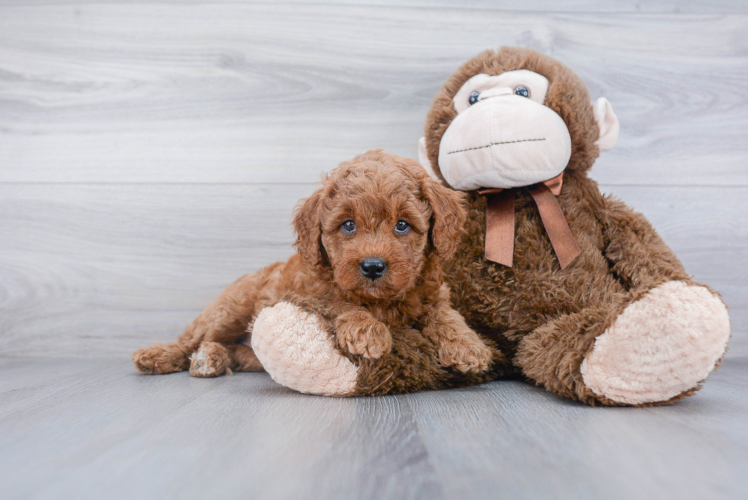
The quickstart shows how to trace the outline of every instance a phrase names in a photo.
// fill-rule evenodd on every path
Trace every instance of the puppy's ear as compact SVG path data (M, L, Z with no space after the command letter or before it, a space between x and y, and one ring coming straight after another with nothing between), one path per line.
M321 215L323 201L327 194L324 186L312 194L309 198L301 200L296 206L294 210L293 222L294 230L297 236L294 246L305 261L313 267L321 264L325 258L323 254L323 248L321 240Z
M467 214L464 207L465 199L464 193L452 190L443 186L425 174L420 181L423 195L431 205L432 211L432 225L430 231L431 241L439 256L443 259L447 259L453 255L460 241Z

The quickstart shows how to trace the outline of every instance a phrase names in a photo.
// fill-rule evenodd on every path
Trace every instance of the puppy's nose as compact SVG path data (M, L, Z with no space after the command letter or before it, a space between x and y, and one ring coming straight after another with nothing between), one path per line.
M383 276L386 271L387 267L386 262L379 258L364 258L360 263L359 267L363 275L371 280L375 280Z

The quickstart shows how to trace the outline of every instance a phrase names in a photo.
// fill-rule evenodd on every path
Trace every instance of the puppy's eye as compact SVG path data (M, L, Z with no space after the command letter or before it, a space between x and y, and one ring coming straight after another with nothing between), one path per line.
M469 97L469 104L472 105L473 105L478 102L480 94L479 92L475 91L471 93Z
M353 234L356 230L356 225L354 221L350 220L348 220L343 223L340 227L343 232L347 234Z
M407 222L403 220L399 220L396 225L395 228L395 232L398 234L402 235L408 233L411 228L411 227Z
M529 97L530 93L529 89L522 85L518 85L520 86L515 87L514 92L517 95L524 97Z

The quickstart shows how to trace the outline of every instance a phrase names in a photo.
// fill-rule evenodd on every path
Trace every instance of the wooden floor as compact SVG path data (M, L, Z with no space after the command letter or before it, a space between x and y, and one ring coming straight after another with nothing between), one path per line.
M748 491L748 361L727 361L699 394L670 408L589 408L559 398L520 382L496 382L464 389L375 398L339 399L301 395L275 384L266 373L246 373L214 379L195 379L184 373L165 376L147 376L136 374L127 360L0 360L0 479L2 498L193 499L320 499L441 498L700 499L745 498Z

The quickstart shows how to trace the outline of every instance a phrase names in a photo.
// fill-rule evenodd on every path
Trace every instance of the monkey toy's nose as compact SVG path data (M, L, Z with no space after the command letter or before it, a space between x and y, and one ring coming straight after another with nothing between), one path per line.
M370 279L375 280L383 276L386 271L387 267L386 262L379 258L364 258L360 263L359 267L362 273L365 277Z

